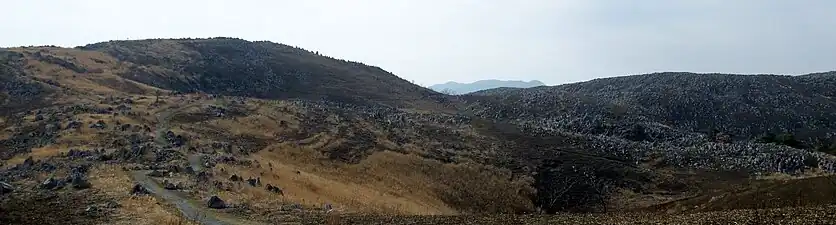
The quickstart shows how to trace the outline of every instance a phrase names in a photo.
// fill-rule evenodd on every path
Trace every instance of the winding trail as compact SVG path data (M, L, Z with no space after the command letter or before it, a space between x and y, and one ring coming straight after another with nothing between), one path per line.
M180 211L182 215L190 220L195 221L204 225L225 225L238 224L226 222L213 213L202 209L203 207L197 203L189 199L181 193L164 189L160 184L150 178L146 174L151 171L139 170L141 171L133 171L132 175L136 182L137 182L143 186L153 195L165 201L173 204Z
M186 194L176 191L167 190L160 184L146 175L151 171L145 170L140 170L131 172L131 175L135 181L143 186L153 195L166 202L172 203L181 213L186 219L205 225L222 225L245 224L259 224L249 221L243 221L223 216L209 210L205 202L190 199ZM175 107L169 107L156 114L157 123L155 127L155 142L160 146L166 146L165 131L169 130L170 126L169 119L176 113L193 106L199 105L199 103L194 103L173 109ZM203 169L201 161L200 155L188 155L188 161L197 173Z
M203 166L201 157L202 155L198 153L196 154L192 154L187 157L188 159L189 164L193 169L196 172L194 173L198 173L202 171L203 170Z

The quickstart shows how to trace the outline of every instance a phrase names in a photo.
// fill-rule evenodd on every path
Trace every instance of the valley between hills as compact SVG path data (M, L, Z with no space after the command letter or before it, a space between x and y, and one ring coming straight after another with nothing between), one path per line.
M205 39L158 39L104 42L71 48L47 46L0 49L0 224L705 224L836 224L836 155L836 72L799 75L744 75L671 72L615 77L562 85L525 88L499 88L458 95L448 95L415 85L381 68L327 56L288 45L221 37Z

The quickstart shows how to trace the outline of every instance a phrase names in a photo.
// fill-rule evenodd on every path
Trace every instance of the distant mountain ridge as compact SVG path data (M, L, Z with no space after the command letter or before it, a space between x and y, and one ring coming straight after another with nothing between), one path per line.
M465 94L490 89L506 87L507 88L527 88L540 86L544 86L545 84L537 80L526 81L512 80L509 81L492 79L490 80L481 80L470 83L460 83L451 81L443 84L438 84L430 86L429 88L439 92L454 94Z

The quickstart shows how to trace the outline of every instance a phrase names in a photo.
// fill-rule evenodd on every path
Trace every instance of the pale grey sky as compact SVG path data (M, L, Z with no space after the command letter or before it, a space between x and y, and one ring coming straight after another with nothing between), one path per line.
M836 69L836 1L830 0L460 0L149 0L138 1L104 0L19 0L0 3L0 46L47 45L72 46L117 39L200 37L237 37L249 40L266 40L297 46L332 56L379 66L400 76L427 85L453 80L461 82L489 79L540 80L550 85L602 77L668 71L798 74Z

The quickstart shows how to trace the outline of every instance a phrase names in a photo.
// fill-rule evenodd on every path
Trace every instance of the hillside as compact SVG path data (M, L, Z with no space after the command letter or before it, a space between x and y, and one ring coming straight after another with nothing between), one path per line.
M633 152L632 147L619 147L614 154L622 154L626 157L637 159L660 152L667 159L708 154L693 162L711 169L716 161L725 161L723 167L765 172L771 171L779 164L783 167L803 167L805 157L822 158L821 154L800 149L830 150L833 140L834 124L829 122L836 119L836 105L828 91L836 76L829 74L797 76L704 74L680 73L658 73L653 74L600 79L579 83L556 86L525 89L498 89L479 92L466 96L469 102L469 111L474 115L512 123L532 133L551 135L561 132L569 132L610 137L635 145L642 152ZM761 160L753 155L771 151L773 156L789 154L796 155L794 162L767 162L741 161L741 156ZM764 136L790 136L800 144L787 146L761 143ZM833 170L833 165L825 164L826 170Z
M540 86L544 86L545 84L537 80L533 80L528 82L522 81L514 81L492 80L481 80L470 83L460 83L451 81L446 83L433 85L428 88L439 92L453 94L466 94L483 90L498 88L527 88Z
M796 76L703 74L680 73L659 73L653 74L601 79L552 87L544 87L528 89L510 89L495 93L488 91L472 95L493 95L502 105L482 113L492 113L491 117L501 119L529 119L586 118L583 122L600 121L624 121L665 124L679 130L706 133L710 131L727 134L738 140L749 140L768 133L793 133L803 138L832 136L836 111L832 88L836 77L832 74ZM593 124L565 124L576 130L586 132L596 132ZM562 124L548 124L544 126L565 126Z
M480 148L493 142L491 138L468 131L467 118L443 112L453 108L445 96L409 83L377 68L330 58L279 44L252 42L234 39L204 39L200 40L155 40L108 42L72 49L49 47L3 49L3 94L0 142L0 181L15 187L16 191L0 201L0 210L19 212L0 218L3 223L27 221L26 207L37 207L44 195L58 195L91 200L90 206L102 208L101 215L85 221L94 222L96 218L118 218L131 222L158 224L164 222L140 216L147 213L163 214L162 219L179 216L172 208L189 206L167 204L170 196L185 195L196 201L205 201L215 194L229 204L226 211L211 212L198 206L198 213L220 213L217 218L230 216L264 222L285 222L322 214L326 203L345 213L432 214L452 215L478 211L497 212L530 211L533 207L527 196L528 182L504 169L483 162L495 162L498 154ZM176 194L157 196L141 204L159 203L161 207L135 208L125 206L139 203L129 194L133 181L150 190L167 182L177 182L169 191ZM80 213L76 208L43 208L54 211L56 218L73 218ZM264 66L251 66L261 57L271 57ZM57 188L42 188L41 182L53 180ZM144 173L168 174L150 176L154 183L148 183ZM206 169L205 173L187 173L198 168ZM31 223L54 223L46 218ZM295 57L281 51L300 51ZM255 185L243 180L259 178ZM104 206L98 205L101 201L117 203ZM244 216L233 213L245 210Z
M0 224L97 224L104 220L122 224L181 224L194 219L209 224L321 224L338 213L348 221L422 221L432 224L444 215L454 222L484 214L513 214L582 212L566 219L586 221L607 220L668 221L692 215L645 217L634 211L677 209L703 205L718 193L742 193L733 188L757 177L775 174L792 177L828 174L836 170L836 158L820 151L832 134L833 104L830 99L836 86L832 72L793 77L671 73L619 77L551 87L493 89L460 96L448 96L412 84L377 67L332 58L282 44L226 38L205 39L168 39L104 42L76 48L36 47L0 49L0 170ZM782 204L796 200L789 196L763 213L781 214L786 207L802 207L805 213L821 209L822 204ZM712 206L721 216L712 219L736 220L736 215L757 212L744 205L726 208ZM483 217L482 219L536 224L564 217ZM787 195L786 188L763 187L757 193ZM748 205L760 206L769 199L746 197ZM823 181L786 183L821 188ZM702 211L692 217L709 218L717 215ZM767 133L780 134L765 142L759 137ZM800 143L790 142L783 133L792 133ZM78 207L65 207L61 202L79 202Z
M107 53L121 62L130 63L123 72L119 73L121 77L159 88L187 93L192 92L250 97L265 99L278 99L299 98L315 100L326 100L360 104L379 103L400 106L430 104L444 102L445 97L432 91L412 84L380 68L356 62L335 59L302 49L269 42L252 42L231 38L116 41L88 45L78 48L82 50L89 50Z

